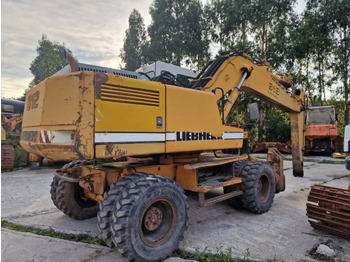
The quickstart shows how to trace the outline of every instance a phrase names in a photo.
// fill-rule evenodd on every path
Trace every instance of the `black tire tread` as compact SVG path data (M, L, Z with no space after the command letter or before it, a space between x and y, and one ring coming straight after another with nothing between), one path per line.
M267 212L272 205L275 193L275 181L273 175L274 174L269 163L265 161L252 161L243 168L241 173L242 177L242 187L243 191L242 200L243 205L246 210L253 213L260 214ZM259 201L255 193L255 188L259 178L260 178L259 173L263 167L268 172L270 172L272 185L271 187L269 199L267 200L263 207L259 203Z
M78 220L82 220L90 218L95 217L98 211L98 204L96 201L96 204L90 207L83 207L76 203L74 199L67 197L67 194L72 191L74 186L78 183L73 183L61 180L60 180L57 187L57 197L58 209L60 209L63 213L72 218Z
M240 160L233 163L233 170L235 177L241 177L241 172L245 165L246 165L251 161L248 159L242 159L244 160ZM240 210L244 209L242 201L242 196L236 196L236 197L228 199L228 203L235 209ZM228 193L235 191L241 188L241 186L237 185L232 185L230 186L224 187L224 192L225 194Z
M55 176L54 176L50 187L50 191L51 199L54 205L58 208L57 191L58 184L61 179L59 177ZM89 164L92 163L86 160L75 160L65 164L62 168L62 169L66 169L80 166Z
M59 177L55 176L54 175L53 180L51 183L50 190L51 199L54 205L58 208L57 193L57 188L60 180Z
M120 207L121 203L122 194L132 180L134 176L130 175L120 179L115 183L111 185L109 190L105 192L104 201L99 202L99 212L97 213L98 225L99 231L101 236L109 247L115 247L114 243L112 239L112 232L111 228L112 222L112 215L116 208L116 206ZM142 173L138 173L140 177L147 177Z
M130 261L158 261L164 259L171 254L157 254L157 252L152 252L154 259L149 260L142 257L136 253L127 230L129 217L132 216L131 211L135 202L141 197L141 193L146 191L150 187L159 185L161 187L165 187L169 186L174 188L178 193L184 199L186 211L185 218L185 225L182 232L178 235L178 239L174 239L176 247L183 238L185 231L188 225L188 206L184 192L184 190L174 181L168 178L145 173L136 173L128 175L132 181L127 185L125 190L122 193L122 198L116 207L116 209L113 214L113 226L111 227L113 234L113 241L119 253ZM182 230L178 228L177 230Z

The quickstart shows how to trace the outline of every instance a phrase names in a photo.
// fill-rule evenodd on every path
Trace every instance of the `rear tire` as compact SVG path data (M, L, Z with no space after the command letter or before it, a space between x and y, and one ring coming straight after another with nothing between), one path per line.
M73 183L61 180L59 181L57 188L57 207L64 213L73 219L82 220L90 218L95 217L98 211L98 203L91 199L86 198L84 195L84 188L80 187L78 183Z
M264 213L268 211L272 205L274 199L276 186L274 174L269 163L262 161L253 161L247 164L243 169L241 173L242 177L242 188L243 192L242 197L242 201L244 208L248 211L253 213L260 214Z
M78 183L67 182L56 176L54 176L51 186L50 192L52 201L57 208L70 217L79 220L90 218L96 216L98 209L98 204L96 201L89 199L84 196L84 188L80 187ZM90 162L83 160L76 160L71 162L64 165L61 169L75 168L84 165L90 164Z
M157 261L162 260L169 256L178 245L187 227L188 219L188 206L184 192L175 181L164 177L147 174L146 176L137 173L130 175L133 181L127 185L120 201L120 205L116 205L116 208L113 214L113 226L111 227L113 235L113 241L119 252L130 261Z
M56 176L55 175L51 184L50 191L51 198L54 205L58 208L57 191L57 189L59 182L62 180L58 177ZM90 164L92 162L90 162L86 160L74 160L64 165L61 169L65 169L77 167Z
M54 205L58 208L57 195L57 189L60 179L60 178L56 176L55 175L51 184L50 191L51 199Z

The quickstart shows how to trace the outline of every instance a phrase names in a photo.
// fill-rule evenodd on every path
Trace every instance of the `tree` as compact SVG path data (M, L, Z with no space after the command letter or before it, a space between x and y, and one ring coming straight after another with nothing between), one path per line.
M307 4L306 10L304 14L304 19L309 22L307 23L310 28L309 33L307 37L310 42L312 47L311 52L312 56L313 70L315 71L316 75L314 83L318 88L318 100L321 106L326 99L325 91L327 83L330 86L330 82L326 80L331 78L327 76L327 71L330 65L332 47L332 40L330 37L330 29L329 24L325 21L324 17L324 13L321 12L320 7L321 1L309 1Z
M346 0L319 0L320 3L319 8L320 12L324 15L324 20L327 24L329 29L330 37L332 41L331 49L334 58L331 64L332 70L338 81L337 93L341 95L344 98L345 102L349 99L350 86L350 14L350 1ZM344 120L345 124L350 124L349 115L349 107L346 102Z
M144 24L143 19L138 11L134 9L131 13L129 17L129 28L126 30L125 35L123 47L120 52L120 56L122 60L125 64L125 69L133 71L140 67L145 61L144 56L144 52L146 41L146 32Z
M252 42L248 40L248 36L250 25L251 0L211 0L205 7L206 20L210 38L213 42L219 44L219 53L224 53L238 51L251 53Z
M297 62L294 68L294 72L300 72L293 78L296 79L300 86L308 90L308 97L311 98L311 105L324 103L326 99L326 90L332 91L346 101L349 96L350 49L349 41L350 31L350 2L341 0L309 0L306 5L306 9L302 16L302 20L291 38L294 40L293 52L296 57ZM344 117L347 124L349 120L349 108L346 106ZM336 87L335 93L332 88Z
M227 12L227 0L212 0L205 5L204 10L209 37L212 43L215 43L219 45L219 53L225 52L228 45L229 37L230 39L230 34L227 34L225 27L227 23L228 17Z
M152 19L151 25L148 27L148 31L150 39L149 46L147 50L147 58L149 62L153 61L160 60L178 65L185 60L187 64L193 65L197 67L202 67L209 56L208 49L208 42L205 38L206 33L204 28L203 11L199 0L155 0L150 8L150 12Z
M36 49L38 55L31 64L29 69L34 76L33 80L30 84L29 88L39 83L45 79L58 71L69 63L64 59L63 53L66 48L64 44L61 44L57 42L53 42L48 39L46 35L42 35L42 39L38 41L38 45Z
M302 87L305 91L311 105L316 103L313 98L313 94L315 93L315 87L312 81L312 73L311 75L312 67L312 55L313 51L312 36L313 27L309 24L311 20L305 19L301 19L296 22L294 28L290 32L289 51L286 56L287 60L287 69L288 73L292 78L295 85Z
M284 58L288 41L289 28L294 21L295 17L295 13L293 9L293 6L296 0L251 0L251 7L250 16L251 28L250 32L252 37L254 38L255 50L256 54L259 58L268 62L274 67L278 67L284 64L285 60Z

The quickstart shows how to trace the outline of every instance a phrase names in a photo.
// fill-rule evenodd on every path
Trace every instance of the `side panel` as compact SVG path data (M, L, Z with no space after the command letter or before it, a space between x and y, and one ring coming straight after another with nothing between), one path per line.
M54 160L71 160L79 158L91 159L94 155L93 148L94 94L94 77L96 75L92 72L80 72L54 77L50 77L28 91L24 111L22 127L21 146L29 152L44 157Z
M108 75L108 81L102 84L99 90L97 91L95 113L95 146L97 158L108 158L112 157L116 158L128 155L141 155L165 153L165 87L161 83L148 81L138 80L116 76Z
M178 87L172 86L167 86L166 105L166 133L167 137L166 148L167 153L180 152L200 151L209 150L220 149L241 148L243 141L243 129L223 125L217 103L218 97L212 93Z

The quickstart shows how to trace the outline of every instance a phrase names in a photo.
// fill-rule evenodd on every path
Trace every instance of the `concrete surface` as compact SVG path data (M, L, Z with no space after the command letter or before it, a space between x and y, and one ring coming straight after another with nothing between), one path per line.
M314 230L308 223L305 210L307 196L311 185L323 183L327 185L343 188L347 188L350 180L350 172L346 170L343 163L337 164L321 164L313 162L304 162L305 174L303 178L296 178L292 176L291 161L285 161L285 173L287 180L287 187L286 191L276 195L274 203L269 212L261 215L256 215L232 209L226 202L203 208L199 207L197 195L193 193L187 193L190 210L190 219L188 229L185 234L185 239L180 243L180 247L191 252L201 251L206 248L213 252L226 251L231 247L234 258L247 256L251 259L262 261L272 260L285 261L316 261L307 254L317 244L328 242L337 250L338 261L350 261L350 241L330 235L328 233ZM1 210L2 220L7 220L14 223L42 228L51 228L61 232L70 233L84 233L98 237L97 218L80 221L76 221L66 216L54 207L51 201L49 190L52 179L53 167L36 170L27 169L1 174L1 181L2 186L1 195ZM25 233L2 229L2 245L1 256L3 261L125 261L122 257L112 249L102 246L85 244ZM179 258L171 258L167 261L179 261Z

